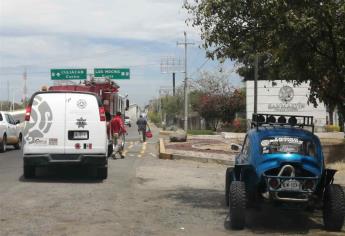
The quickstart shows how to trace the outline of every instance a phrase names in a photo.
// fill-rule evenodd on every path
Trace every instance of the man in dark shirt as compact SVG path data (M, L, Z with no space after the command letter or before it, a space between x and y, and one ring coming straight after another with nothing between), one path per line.
M141 114L139 119L138 119L136 123L138 127L138 131L141 136L142 134L142 141L145 142L146 140L146 130L147 122L145 118L144 118Z

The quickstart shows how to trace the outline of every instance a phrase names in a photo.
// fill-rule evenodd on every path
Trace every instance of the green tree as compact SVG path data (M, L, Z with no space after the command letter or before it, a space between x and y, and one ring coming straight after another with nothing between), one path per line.
M333 0L300 0L296 1L284 0L196 0L185 3L185 8L189 11L191 18L187 21L201 30L201 38L210 58L224 60L229 58L242 64L239 73L247 78L253 77L253 59L256 54L264 56L268 53L272 56L268 67L260 69L260 76L269 79L279 79L293 81L297 84L304 82L310 82L310 95L309 100L316 105L318 98L331 108L338 107L345 117L345 33L345 1Z
M243 89L234 89L229 82L228 76L226 73L218 72L205 72L207 71L200 73L200 78L192 83L192 90L190 93L190 101L192 109L197 112L205 119L207 128L215 130L217 129L220 122L230 122L234 119L237 112L245 111L245 94Z

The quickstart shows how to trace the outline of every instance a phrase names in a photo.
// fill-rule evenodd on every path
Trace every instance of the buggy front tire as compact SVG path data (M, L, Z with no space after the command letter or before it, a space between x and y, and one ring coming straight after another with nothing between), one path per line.
M345 213L345 196L343 190L341 186L336 184L331 184L326 187L324 196L323 213L323 218L325 229L329 231L341 231L344 223Z
M229 198L229 214L230 218L231 228L240 230L244 228L245 224L245 220L246 200L246 196L245 183L241 181L234 181L230 183Z

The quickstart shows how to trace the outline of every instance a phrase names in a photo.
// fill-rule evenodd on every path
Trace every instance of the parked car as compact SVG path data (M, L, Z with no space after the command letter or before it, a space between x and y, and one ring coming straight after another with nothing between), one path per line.
M344 222L345 212L345 195L340 185L333 183L336 170L325 168L324 158L320 141L317 136L313 134L313 117L307 116L285 116L265 114L253 114L252 128L247 134L240 152L236 158L234 167L227 168L226 175L225 199L228 206L231 224L232 228L241 229L245 226L246 208L256 208L263 202L273 203L277 206L292 207L296 209L317 210L322 210L325 229L333 231L341 231ZM238 145L231 145L232 150L238 149ZM302 128L310 127L312 132Z
M130 128L131 126L131 121L129 117L127 116L125 116L125 120L124 121L125 125L129 126Z
M23 153L24 159L24 177L30 178L35 176L35 168L39 166L66 165L85 165L97 168L97 174L100 179L107 178L108 169L107 162L108 141L107 136L105 111L100 100L95 94L86 92L74 92L50 91L48 92L37 92L31 98L29 105L26 110L25 118L24 143Z
M14 119L11 114L10 114L6 112L0 111L0 152L5 152L7 148L7 145L12 145L17 149L21 149L22 143L22 128L19 120L14 120Z

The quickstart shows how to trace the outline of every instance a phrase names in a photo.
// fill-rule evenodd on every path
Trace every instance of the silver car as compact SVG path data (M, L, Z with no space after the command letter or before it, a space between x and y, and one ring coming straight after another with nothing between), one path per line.
M15 120L12 115L6 112L0 111L0 152L5 152L7 148L7 145L13 145L17 149L21 149L22 145L22 127L19 120Z

